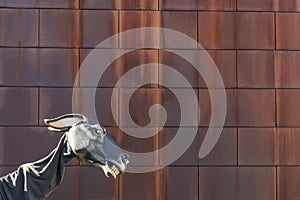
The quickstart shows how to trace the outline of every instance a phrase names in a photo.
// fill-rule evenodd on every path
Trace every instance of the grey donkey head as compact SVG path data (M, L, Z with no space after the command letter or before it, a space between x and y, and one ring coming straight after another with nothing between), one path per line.
M49 130L62 132L66 132L67 136L67 140L69 145L73 152L80 161L84 161L92 164L97 167L101 168L106 176L116 178L118 174L123 173L126 169L129 162L128 155L124 153L107 133L105 128L100 124L88 119L84 115L78 114L68 114L52 119L44 119L45 123L49 126Z

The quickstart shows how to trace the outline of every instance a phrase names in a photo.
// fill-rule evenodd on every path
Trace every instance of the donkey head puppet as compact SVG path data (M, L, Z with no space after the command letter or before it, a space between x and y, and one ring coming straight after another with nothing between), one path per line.
M45 123L49 126L49 130L60 132L65 132L56 148L47 156L44 158L35 162L23 164L14 172L0 178L0 200L3 199L42 199L48 196L53 189L61 183L64 170L64 165L73 158L77 157L80 161L84 161L92 164L97 167L101 168L106 176L116 178L118 174L123 173L126 169L129 162L128 157L106 133L106 129L98 123L88 119L84 116L79 114L68 114L52 119L44 119Z
M102 169L107 177L112 177L116 178L119 173L124 173L126 167L129 162L128 159L128 155L122 152L121 150L109 135L106 134L106 129L101 125L93 121L86 118L85 116L77 114L68 114L52 119L44 119L45 123L48 125L50 130L57 131L66 131L67 139L69 145L72 151L80 161L84 161L92 164Z

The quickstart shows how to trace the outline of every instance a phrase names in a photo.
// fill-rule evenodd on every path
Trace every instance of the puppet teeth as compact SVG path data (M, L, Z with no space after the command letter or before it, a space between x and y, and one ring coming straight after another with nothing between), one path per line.
M111 168L111 169L115 175L116 176L120 173L119 169L115 166L113 165Z

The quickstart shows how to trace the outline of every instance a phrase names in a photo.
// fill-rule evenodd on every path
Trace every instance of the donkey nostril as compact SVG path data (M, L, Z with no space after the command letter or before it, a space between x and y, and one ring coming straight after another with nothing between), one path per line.
M126 154L122 154L122 159L126 160L128 157L128 155Z
M129 162L128 158L129 158L128 154L123 154L121 157L123 162L127 165Z
M131 162L129 160L125 160L126 165L127 165Z

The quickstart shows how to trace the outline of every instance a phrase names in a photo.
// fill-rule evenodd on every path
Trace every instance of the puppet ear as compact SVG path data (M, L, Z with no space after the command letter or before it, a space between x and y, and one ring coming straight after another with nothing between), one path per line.
M72 114L67 114L60 116L56 118L50 119L44 119L45 124L49 126L48 129L54 131L60 131L58 132L64 131L68 131L71 127L79 124L85 122L87 122L87 118L84 116L80 114L74 114L70 113Z

